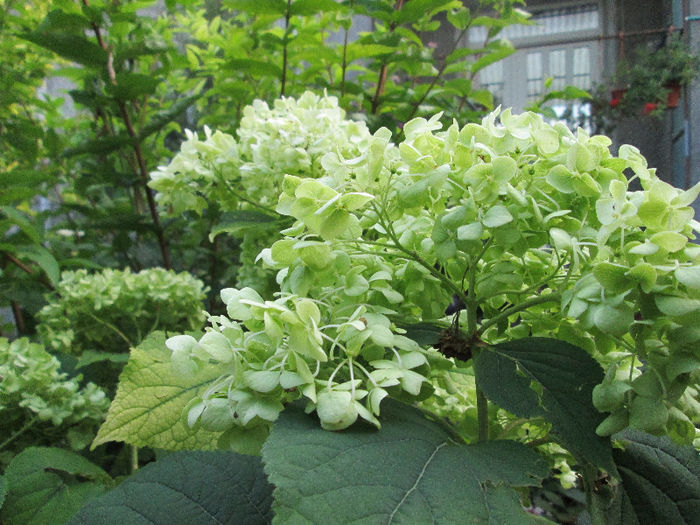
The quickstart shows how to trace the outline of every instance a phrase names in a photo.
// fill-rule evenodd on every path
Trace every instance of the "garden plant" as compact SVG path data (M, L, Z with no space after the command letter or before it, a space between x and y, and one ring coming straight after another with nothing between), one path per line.
M1 193L4 227L2 282L14 283L5 298L23 338L0 340L0 413L12 426L0 441L0 520L4 523L184 523L499 523L692 524L700 513L700 393L700 251L692 206L700 185L683 191L663 182L632 145L612 154L610 139L555 123L539 114L491 107L489 94L472 90L471 81L481 68L513 51L497 34L507 24L527 21L515 2L482 1L471 11L458 2L411 0L405 2L229 1L220 6L170 2L164 15L154 19L136 11L147 4L58 1L33 13L23 3L4 5L0 27L23 45L2 53L36 53L43 68L0 103L16 126L34 126L33 145L14 142L0 152L0 164L13 182ZM42 124L17 101L35 102L37 81L57 62L78 86L70 98L90 111L65 119L56 102ZM476 24L489 27L489 41L480 49L453 48L440 62L418 36L438 29L442 18L461 33ZM551 483L581 490L583 512L571 517L537 506ZM350 30L357 14L375 19L375 29L351 41ZM37 195L52 203L37 212ZM30 185L22 173L39 173ZM19 278L29 293L17 293Z

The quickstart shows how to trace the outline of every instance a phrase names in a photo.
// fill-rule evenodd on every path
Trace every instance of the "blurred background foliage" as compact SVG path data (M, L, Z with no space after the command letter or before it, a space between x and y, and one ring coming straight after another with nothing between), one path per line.
M475 121L494 105L490 93L472 87L472 80L481 69L513 52L513 47L498 34L507 25L528 22L519 0L483 0L466 5L456 0L343 0L280 0L166 1L164 6L153 1L2 0L0 15L0 270L0 306L12 310L1 334L30 335L35 331L35 315L45 304L44 294L56 288L62 271L75 269L128 268L135 271L156 266L192 273L209 287L208 310L217 312L216 291L235 282L241 241L234 236L208 237L223 215L213 202L201 216L189 213L173 216L155 202L153 190L148 187L149 173L170 160L184 138L183 130L208 127L235 134L243 108L257 98L269 101L281 95L297 96L309 88L335 95L348 115L366 122L371 132L383 125L399 135L403 121L444 110L444 120ZM477 49L460 47L466 30L478 26L487 27L488 39ZM454 44L439 53L429 36L444 27L456 27Z

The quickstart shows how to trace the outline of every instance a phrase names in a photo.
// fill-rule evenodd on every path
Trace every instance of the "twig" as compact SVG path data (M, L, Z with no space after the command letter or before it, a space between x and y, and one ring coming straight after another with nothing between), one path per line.
M18 334L22 335L26 333L26 325L20 304L16 301L11 301L11 306Z
M283 49L283 63L282 67L281 88L281 96L284 96L285 94L287 75L288 49L289 25L291 17L291 0L287 0L287 5L285 13L285 33Z
M379 101L384 92L386 81L388 67L386 61L384 61L381 66L375 94L372 101L371 112L373 114L377 114L379 107ZM395 7L395 11L400 11L403 6L404 0L397 0ZM396 28L397 24L392 22L389 27L391 34Z

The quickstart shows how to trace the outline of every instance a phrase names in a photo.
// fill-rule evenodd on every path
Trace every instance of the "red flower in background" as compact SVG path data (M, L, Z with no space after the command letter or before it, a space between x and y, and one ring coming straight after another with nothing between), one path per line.
M646 103L643 109L643 114L646 115L658 109L658 105L657 103L653 103L649 102L651 103Z

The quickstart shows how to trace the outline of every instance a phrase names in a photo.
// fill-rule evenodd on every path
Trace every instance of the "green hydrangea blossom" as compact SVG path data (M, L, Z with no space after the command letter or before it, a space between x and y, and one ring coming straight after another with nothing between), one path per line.
M205 295L204 283L185 272L178 273L157 268L134 273L129 270L119 270L107 269L92 275L85 270L64 272L55 292L49 298L49 303L38 314L40 322L37 329L45 345L53 350L80 355L86 350L96 350L110 352L127 352L130 346L136 345L150 332L156 329L181 330L185 327L198 330L204 320L202 305Z
M280 187L284 174L292 174L308 178L334 177L322 164L321 159L330 150L348 158L356 157L365 148L371 136L364 123L347 120L335 97L321 96L306 91L300 98L282 98L275 101L272 107L260 100L244 108L237 139L232 136L205 128L204 140L189 131L180 151L168 165L151 174L150 186L157 191L157 201L175 215L189 210L199 214L208 206L215 206L223 212L254 210L274 215ZM237 233L243 239L237 285L254 287L267 296L274 288L274 280L270 274L255 266L255 259L260 251L278 237L278 231L265 231L258 228L253 232Z
M295 218L295 224L259 256L264 266L275 269L281 292L275 301L265 301L250 287L222 292L229 317L211 318L212 327L202 340L170 339L173 362L184 374L203 361L221 362L223 378L188 410L188 422L221 429L270 423L288 400L303 397L328 429L345 428L360 417L379 426L380 400L388 394L419 398L429 393L430 374L440 375L445 362L434 349L422 347L405 336L395 323L434 321L458 328L466 353L471 346L530 336L550 336L585 347L609 372L604 383L597 388L593 401L601 411L611 413L597 431L605 436L629 426L691 442L696 435L700 334L700 248L689 242L700 229L690 206L700 191L700 185L683 192L660 180L635 148L626 145L613 157L608 137L572 132L561 123L551 125L534 113L515 115L508 110L494 112L481 122L441 130L440 117L414 119L404 126L405 141L395 146L386 128L367 138L359 153L346 154L332 147L317 159L327 176L316 178L287 172L281 183L276 212ZM455 296L466 306L461 318L445 318L445 308ZM638 180L642 190L630 190L630 181Z
M80 449L90 443L99 425L105 417L109 404L109 400L102 389L92 383L80 388L80 377L70 377L59 371L60 363L41 346L23 338L10 342L4 338L0 338L0 413L3 423L1 452L22 450L23 443L40 444L54 444L66 440L73 448Z

